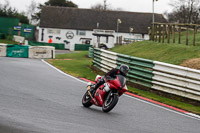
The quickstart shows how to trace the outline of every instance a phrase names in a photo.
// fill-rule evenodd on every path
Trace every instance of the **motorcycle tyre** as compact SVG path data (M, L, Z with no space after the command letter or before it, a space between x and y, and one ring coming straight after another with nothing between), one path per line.
M107 101L109 98L107 97L102 107L103 112L107 112L106 113L110 111L114 108L118 101L119 97L117 94L113 94L112 96L113 98L111 102L108 106L107 108L106 105L105 105Z
M83 97L82 99L82 103L84 107L89 107L93 104L91 102L91 97L90 96L89 95L87 91L86 92ZM86 96L88 96L90 97L89 99L86 99Z

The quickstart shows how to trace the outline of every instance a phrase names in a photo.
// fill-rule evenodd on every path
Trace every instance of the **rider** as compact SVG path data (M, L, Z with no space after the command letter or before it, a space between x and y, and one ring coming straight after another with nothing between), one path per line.
M105 83L104 78L105 77L109 76L113 78L115 78L117 74L118 75L122 75L126 77L129 70L129 67L127 65L123 64L122 64L119 69L115 68L112 69L112 70L105 74L105 76L104 76L99 80L98 81L95 86L91 88L91 93L92 91L93 93L94 96L96 89L97 91L97 88L101 86L101 85ZM94 89L95 91L93 92L93 91Z

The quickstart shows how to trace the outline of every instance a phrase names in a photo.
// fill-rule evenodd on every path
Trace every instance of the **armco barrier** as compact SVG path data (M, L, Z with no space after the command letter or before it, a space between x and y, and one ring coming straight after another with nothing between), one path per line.
M152 85L153 69L152 71L153 65L154 67L153 61L140 58L133 57L121 54L119 54L112 52L106 50L100 49L95 48L93 52L94 58L93 64L100 69L105 72L107 72L113 68L119 67L122 64L126 64L130 66L130 70L127 77L128 81L130 81L134 83L140 84L147 87L151 87Z
M128 80L134 83L136 83L147 87L151 87L152 85L153 70L152 69L154 65L152 60L148 60L140 58L129 56L121 54L118 54L118 56L117 63L118 67L122 64L126 64L130 66L130 70L127 77L128 77Z
M160 62L154 61L154 65L155 64L153 73L154 73L153 81L153 85L152 88L158 90L170 93L184 97L191 98L189 99L194 99L200 101L200 71L184 67L178 66Z
M55 47L47 46L33 46L29 47L29 58L55 58Z
M91 58L93 58L93 50L94 52L93 48L89 47L89 55L87 55Z
M128 81L147 87L157 90L184 97L200 101L200 71L184 67L182 67L165 63L150 60L134 57L116 53L101 49L95 48L94 49L90 48L89 53L90 57L93 57L93 65L105 72L107 72L113 68L119 67L121 64L125 64L129 65L130 69L130 70L127 76Z
M0 57L5 57L7 54L7 44L0 43Z

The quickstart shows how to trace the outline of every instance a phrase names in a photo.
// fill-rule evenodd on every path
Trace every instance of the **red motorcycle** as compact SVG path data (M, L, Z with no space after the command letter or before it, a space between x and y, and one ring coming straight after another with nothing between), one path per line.
M87 90L82 99L82 103L84 107L89 107L94 104L95 105L101 107L104 112L108 112L112 110L114 108L118 101L119 96L120 96L125 92L127 91L126 80L126 79L124 76L120 75L116 75L116 78L108 77L110 76L104 77L105 83L99 87L96 91L94 95L94 98L90 91L91 86L95 85L89 82L88 87L87 85ZM97 81L101 79L101 76L98 75L95 80L96 84L97 82Z

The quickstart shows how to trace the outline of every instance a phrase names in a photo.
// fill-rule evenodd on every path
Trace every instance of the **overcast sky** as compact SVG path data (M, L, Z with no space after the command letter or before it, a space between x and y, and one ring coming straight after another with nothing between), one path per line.
M154 0L107 0L107 5L112 7L113 8L121 8L125 11L140 12L152 12L152 1ZM171 10L171 6L170 8L169 4L171 0L157 0L159 1L155 1L155 13L163 13L166 11L170 12ZM16 8L20 11L25 11L27 10L27 6L30 5L30 4L32 0L9 0L11 5L11 6ZM97 4L98 3L102 3L103 5L104 0L70 0L73 2L78 5L79 8L89 8L93 5ZM49 0L47 0L33 0L37 3L45 4L43 3ZM0 0L0 4L4 4L4 0Z

